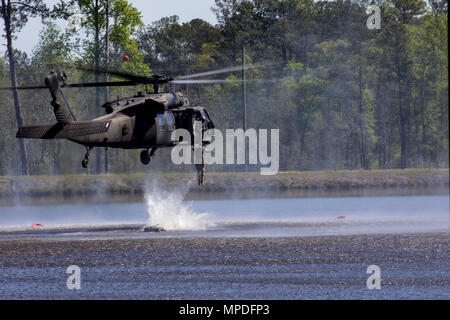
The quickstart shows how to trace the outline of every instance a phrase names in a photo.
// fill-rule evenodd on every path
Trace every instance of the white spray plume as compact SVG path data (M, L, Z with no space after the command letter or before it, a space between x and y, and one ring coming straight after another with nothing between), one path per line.
M198 213L193 210L191 204L187 202L183 202L184 197L189 190L190 186L194 182L190 181L187 183L183 182L179 183L184 187L173 190L167 190L156 183L146 187L145 197L147 204L148 215L147 226L159 226L169 231L174 230L203 230L212 225L209 221L207 213Z

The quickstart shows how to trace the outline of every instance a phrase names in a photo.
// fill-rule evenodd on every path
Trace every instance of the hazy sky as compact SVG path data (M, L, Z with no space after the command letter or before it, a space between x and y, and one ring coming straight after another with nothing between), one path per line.
M145 25L149 24L163 17L174 15L179 15L181 22L189 21L195 18L200 18L207 21L212 24L216 24L217 22L215 15L211 10L214 4L214 0L127 0L134 6L141 11ZM14 43L14 47L30 54L37 43L39 32L43 27L39 19L31 19L18 35L17 39ZM44 0L50 8L60 0ZM6 40L1 38L0 52L4 53ZM63 21L57 24L65 28L65 22ZM3 23L0 23L1 32L3 35Z

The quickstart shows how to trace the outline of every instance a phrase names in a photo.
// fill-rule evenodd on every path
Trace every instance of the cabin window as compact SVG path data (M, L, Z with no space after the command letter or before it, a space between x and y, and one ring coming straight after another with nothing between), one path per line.
M168 130L174 130L175 128L175 120L173 114L171 112L167 112L166 114L165 112L165 116Z
M157 114L156 119L160 130L162 131L166 130L165 125L164 117L163 114Z

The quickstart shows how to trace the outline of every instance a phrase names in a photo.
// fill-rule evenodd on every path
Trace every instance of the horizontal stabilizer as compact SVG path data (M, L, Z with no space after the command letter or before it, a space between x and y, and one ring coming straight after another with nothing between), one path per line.
M107 121L75 121L65 125L63 123L43 124L30 126L26 126L19 128L16 137L21 138L48 139L64 139L103 133L107 132L110 126L111 119Z

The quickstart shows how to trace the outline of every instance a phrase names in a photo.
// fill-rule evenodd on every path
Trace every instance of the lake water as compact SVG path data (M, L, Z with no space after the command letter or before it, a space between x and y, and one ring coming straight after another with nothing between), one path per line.
M450 287L450 264L447 233L449 229L449 195L295 198L198 200L183 201L183 194L155 191L146 195L145 201L131 203L68 204L64 205L0 206L0 299L449 299ZM369 290L366 286L368 266L374 264L381 268L382 290ZM70 290L66 287L67 267L75 264L81 268L81 290ZM142 232L147 225L164 227L168 232Z
M449 195L351 197L295 198L200 200L183 201L183 194L155 192L146 195L145 202L129 203L76 204L59 205L17 206L0 206L0 233L7 234L18 232L24 234L57 234L70 237L83 236L97 238L167 236L188 236L251 237L333 235L410 232L440 232L449 230ZM167 232L158 234L139 232L145 224L164 228ZM44 226L31 226L38 223Z

